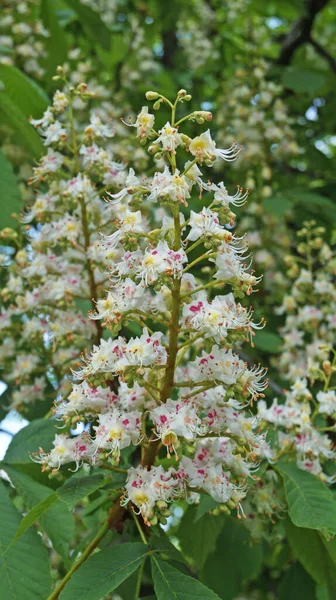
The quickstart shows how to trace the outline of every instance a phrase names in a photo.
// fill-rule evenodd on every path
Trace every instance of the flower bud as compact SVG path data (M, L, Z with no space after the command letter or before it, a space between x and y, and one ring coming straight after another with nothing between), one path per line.
M159 94L157 92L151 91L147 91L145 95L146 99L149 100L155 100L159 98Z

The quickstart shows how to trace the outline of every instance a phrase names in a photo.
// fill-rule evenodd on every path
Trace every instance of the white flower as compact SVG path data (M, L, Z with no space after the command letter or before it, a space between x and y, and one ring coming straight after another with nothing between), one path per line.
M331 390L326 392L320 391L317 393L316 398L318 402L318 409L320 414L335 415L336 413L336 394L335 390Z
M95 431L95 438L93 443L97 451L104 450L109 450L119 461L120 450L127 447L131 444L137 444L140 438L141 418L141 413L136 410L129 412L122 412L117 409L113 410L115 411L98 415L98 425L93 427Z
M235 160L241 148L238 147L236 143L233 143L231 147L225 150L223 149L217 149L215 141L211 137L210 130L208 130L192 140L189 145L189 150L194 157L200 162L207 160L212 162L217 158L222 158L223 160L230 161Z
M44 142L46 146L48 146L53 143L59 142L60 140L64 141L67 137L67 131L58 120L55 122L50 124L45 130L40 133L44 138Z
M57 112L61 112L68 106L69 102L66 94L65 93L58 90L59 91L56 91L53 97L53 105L55 109Z
M171 125L168 121L165 126L159 131L159 136L156 140L156 144L161 143L164 151L174 152L177 147L181 144L182 140L181 136L178 132L177 128L171 126Z

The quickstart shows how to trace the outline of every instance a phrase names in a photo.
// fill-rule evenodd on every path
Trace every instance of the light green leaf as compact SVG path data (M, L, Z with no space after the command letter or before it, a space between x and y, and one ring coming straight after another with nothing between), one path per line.
M45 92L35 81L31 79L14 66L5 65L0 63L0 80L4 85L4 89L9 97L16 106L20 109L22 113L27 119L31 116L35 118L40 117L46 109L49 103L49 98Z
M57 432L55 428L55 422L43 419L39 419L32 422L18 432L13 438L8 448L4 458L4 463L12 465L21 464L31 464L32 461L29 453L37 452L40 446L45 453L51 450L53 441Z
M44 600L50 595L51 581L47 549L43 545L40 536L34 531L27 531L14 546L9 547L20 523L21 516L11 502L6 488L0 479L0 512L2 516L0 531L0 567L1 597L5 600Z
M262 565L263 555L261 544L253 544L249 533L243 525L235 518L226 518L223 529L218 539L214 553L209 556L205 564L202 574L202 579L206 584L217 592L223 600L230 600L240 593L242 590L244 583L257 577L260 571Z
M320 90L326 82L326 78L325 74L320 72L309 69L304 69L300 67L290 66L285 69L283 75L283 86L296 92L303 92L314 93Z
M69 508L73 508L78 502L104 485L104 476L100 474L95 474L82 477L74 476L69 479L58 489L56 493L59 499L63 501Z
M2 198L0 218L0 226L1 228L9 226L13 226L15 222L11 216L14 212L19 213L22 205L21 196L17 181L11 164L0 150L0 186Z
M153 581L157 600L195 600L196 597L202 600L219 600L219 596L199 581L181 572L166 562L161 560L154 555L151 556Z
M298 468L294 463L287 463L283 460L278 462L277 468L283 479L288 507L289 515L293 523L298 527L302 527L321 531L327 537L336 534L336 503L330 490L315 476Z
M210 497L212 496L206 495L201 495L200 501L197 507L197 509L195 517L195 522L197 522L203 515L208 513L218 506L218 502L217 502Z
M136 570L148 554L148 547L140 543L124 543L124 544L107 548L98 552L89 558L74 574L69 581L60 595L60 600L73 600L78 597L82 600L100 600L105 596L114 590Z
M56 502L50 504L49 508L39 516L38 521L41 525L41 529L46 532L52 543L54 548L62 557L65 562L68 563L69 544L73 536L74 530L74 520L72 515L64 504L56 498ZM28 475L11 467L5 467L6 471L15 487L23 498L29 508L33 508L42 501L50 497L50 489L47 487L35 481Z
M0 90L0 121L13 129L16 137L16 143L21 144L33 157L38 158L44 153L44 147L40 137L33 127L29 122L26 117L17 106L16 107L9 95L4 91Z
M216 545L216 541L221 531L223 524L223 519L205 513L200 519L196 520L197 508L194 506L188 509L183 517L179 528L177 534L183 553L194 562L197 569L201 569L210 553L214 551Z
M265 331L258 331L254 339L254 344L257 349L267 352L272 353L277 353L283 341L281 337L274 333Z

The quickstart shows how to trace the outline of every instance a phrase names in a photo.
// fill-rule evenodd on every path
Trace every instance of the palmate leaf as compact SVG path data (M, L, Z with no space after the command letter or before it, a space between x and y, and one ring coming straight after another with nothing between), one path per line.
M151 555L153 582L157 600L194 600L197 598L204 600L220 600L218 595L199 581L181 572L168 563L160 559L155 555Z
M320 531L326 538L336 534L336 502L330 489L315 476L298 468L295 463L288 463L283 460L278 462L277 467L283 479L290 520L297 526Z
M72 600L77 597L83 600L100 600L105 596L114 590L135 571L136 571L148 554L148 548L145 544L137 543L124 543L124 544L107 548L98 552L89 558L73 575L59 596L59 600Z
M0 512L2 516L0 531L0 567L1 597L5 600L44 600L49 596L51 585L51 579L49 571L49 563L47 550L43 545L41 538L35 531L27 531L14 546L9 547L20 522L21 516L11 502L6 488L0 479Z

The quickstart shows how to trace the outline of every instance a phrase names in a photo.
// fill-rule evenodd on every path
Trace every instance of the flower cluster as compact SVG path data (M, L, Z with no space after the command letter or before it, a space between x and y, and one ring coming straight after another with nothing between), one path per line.
M334 335L336 324L336 288L335 284L336 264L336 257L331 247L323 240L324 228L317 226L314 221L304 223L305 227L298 232L297 254L286 258L288 269L288 276L294 281L289 294L285 295L281 306L276 309L277 313L286 317L285 323L280 332L283 338L283 344L280 361L277 365L283 377L292 382L299 378L307 377L313 381L324 381L325 371L329 369L330 353L335 346Z
M335 380L336 366L336 355L334 339L334 333L336 306L336 290L335 286L336 260L330 247L323 239L324 229L312 221L304 223L304 227L298 232L299 241L296 254L285 259L289 268L288 275L294 280L291 290L291 294L284 297L282 306L276 309L278 313L286 315L285 324L280 331L284 340L282 351L277 366L283 377L292 383L290 391L286 393L284 402L279 403L276 398L268 409L263 401L259 402L259 415L276 428L278 445L284 452L294 456L299 467L312 473L329 482L333 482L336 476L332 470L329 475L328 461L334 460L336 456L329 433L335 431L336 405Z
M66 86L54 94L52 106L47 109L42 118L31 122L42 136L47 151L33 171L32 186L35 190L34 203L22 218L23 226L19 231L7 229L0 232L4 244L8 244L8 252L1 254L5 281L2 290L3 307L0 320L3 379L10 387L8 407L25 411L31 405L49 397L49 402L43 403L45 413L49 410L55 387L65 393L70 384L68 368L75 364L88 339L99 342L101 334L100 321L89 323L85 317L89 308L95 308L92 298L98 300L104 296L105 277L102 272L112 260L117 260L121 255L108 240L102 240L97 229L111 225L118 215L121 219L125 209L121 203L117 209L101 197L100 189L116 191L125 184L126 166L114 153L110 145L116 131L107 114L90 106L92 95L83 83L76 87ZM76 109L77 102L88 107L89 123L81 123L82 108Z
M44 74L43 60L46 56L45 43L50 34L39 18L39 3L35 0L27 0L18 3L17 0L5 0L2 6L2 12L0 20L0 61L2 64L13 65L20 67L28 74L40 80Z
M35 457L47 469L56 469L67 463L102 465L122 464L123 449L137 445L141 446L141 460L128 471L123 506L129 502L149 525L166 518L169 501L182 496L195 502L200 491L210 494L215 501L231 509L238 505L247 492L247 481L262 459L271 456L268 444L259 429L259 419L249 408L263 393L267 384L264 370L261 366L249 367L232 348L254 335L254 329L262 325L253 323L251 310L235 300L251 293L259 280L252 272L243 239L236 238L228 228L235 218L231 208L244 202L245 196L241 190L231 197L222 182L216 184L203 180L201 169L214 165L217 160L232 161L240 150L234 143L229 149L219 149L209 130L193 138L181 132L181 124L189 120L210 121L211 113L199 110L176 121L176 108L191 98L185 90L180 90L174 103L156 92L147 92L146 98L155 102L154 109L166 104L171 110L171 119L156 132L154 128L155 119L148 107L143 107L133 125L142 144L149 143L148 151L166 164L162 170L156 172L151 179L138 177L130 168L123 190L108 194L116 214L113 232L109 223L103 228L101 245L109 244L119 256L110 259L110 288L105 299L98 300L91 317L95 323L103 323L112 333L99 340L74 374L79 383L73 385L71 393L55 406L56 416L69 428L79 422L85 423L85 433L78 439L65 434L56 437L53 451ZM196 189L206 189L213 198L197 212L186 210ZM212 290L220 290L228 286L232 292L212 297ZM178 154L188 152L192 159L183 164ZM211 280L205 282L201 268L205 263ZM130 328L138 330L137 336L130 335ZM168 469L162 465L172 461Z

